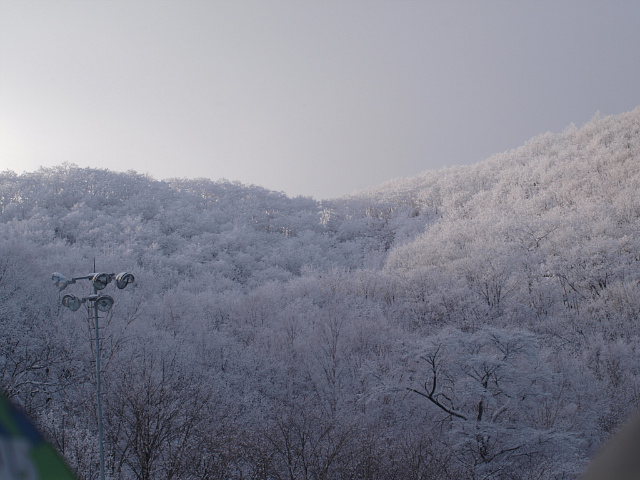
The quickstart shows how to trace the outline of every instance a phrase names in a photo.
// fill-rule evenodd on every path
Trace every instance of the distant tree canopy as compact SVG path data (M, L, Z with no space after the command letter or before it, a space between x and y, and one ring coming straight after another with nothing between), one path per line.
M474 165L428 172L349 197L318 201L224 180L176 179L161 181L134 172L120 173L66 164L19 175L9 171L0 173L0 388L36 420L82 480L97 478L97 461L94 372L90 316L64 309L49 276L56 270L75 277L99 270L135 272L136 283L114 295L116 305L101 321L107 475L114 479L535 479L576 478L599 445L640 405L640 354L640 108L626 114L595 118L584 127L538 136L519 148ZM68 292L86 293L79 284L68 286Z

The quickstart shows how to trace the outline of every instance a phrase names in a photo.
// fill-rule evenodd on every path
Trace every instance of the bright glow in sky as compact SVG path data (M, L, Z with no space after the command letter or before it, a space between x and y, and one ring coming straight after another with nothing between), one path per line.
M297 195L331 198L446 165L477 163L495 153L517 147L537 134L587 122L598 111L604 114L624 113L640 105L640 2L634 0L440 1L359 0L339 1L288 1L0 0L0 170L29 171L66 162L118 171L136 170L156 177L225 178Z

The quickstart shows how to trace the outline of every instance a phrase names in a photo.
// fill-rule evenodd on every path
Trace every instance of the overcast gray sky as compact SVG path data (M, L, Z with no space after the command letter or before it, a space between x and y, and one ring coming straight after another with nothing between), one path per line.
M627 112L640 104L640 1L601 0L555 1L360 1L284 1L0 0L0 170L31 171L65 162L120 171L132 169L159 178L180 177L236 180L287 193L324 199L344 195L398 177L406 177L444 166L476 163L492 155L518 146L537 134L587 122L597 111L604 115Z

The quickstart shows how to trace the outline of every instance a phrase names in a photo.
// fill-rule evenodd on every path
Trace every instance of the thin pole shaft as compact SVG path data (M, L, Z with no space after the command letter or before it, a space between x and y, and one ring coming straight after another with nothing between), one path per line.
M94 317L95 339L96 363L97 405L98 427L99 452L100 460L100 480L105 480L104 459L103 434L102 423L101 385L100 348L99 335L98 312L95 300L93 303ZM97 294L97 290L94 286L94 294Z

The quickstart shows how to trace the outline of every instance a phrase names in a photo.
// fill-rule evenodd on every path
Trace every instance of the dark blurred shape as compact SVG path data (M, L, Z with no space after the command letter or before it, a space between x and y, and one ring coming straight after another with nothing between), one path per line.
M10 402L4 394L0 392L0 480L76 480L74 476L54 448L43 439L26 415Z
M607 442L601 452L597 455L584 476L580 477L580 480L636 480L640 479L640 414L636 414L609 442Z

